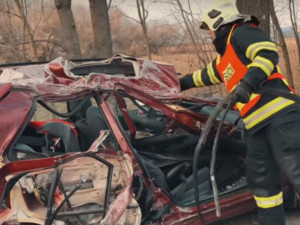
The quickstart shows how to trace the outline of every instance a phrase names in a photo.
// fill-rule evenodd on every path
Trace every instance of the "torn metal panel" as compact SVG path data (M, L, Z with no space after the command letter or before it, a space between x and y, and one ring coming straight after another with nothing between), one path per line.
M92 89L107 90L113 90L116 83L121 83L139 89L141 86L145 92L154 96L161 97L167 97L170 95L178 95L180 91L179 83L174 66L167 64L124 56L120 55L116 55L110 59L101 61L85 63L73 63L62 58L58 58L49 63L44 65L24 66L20 68L8 68L4 70L0 78L0 82L11 82L16 87L30 89L41 96L46 95L65 95L80 91L88 91ZM119 73L107 74L110 70L121 68L124 63L128 68L128 65L133 68L130 74ZM91 70L86 70L85 74L81 75L77 75L72 72L79 68L92 66Z

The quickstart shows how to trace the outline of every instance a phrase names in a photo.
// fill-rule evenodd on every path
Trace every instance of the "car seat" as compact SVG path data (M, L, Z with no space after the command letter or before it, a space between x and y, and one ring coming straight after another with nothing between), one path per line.
M87 118L76 121L76 126L79 132L79 136L80 136L82 142L81 145L83 150L87 150L92 144L99 135L100 131L103 130L107 130L108 128L107 124L103 118L99 108L92 106L90 106L86 111L86 117Z
M165 175L161 169L154 163L146 158L142 157L142 161L146 168L148 172L150 177L157 186L163 190L171 194L171 195L175 200L185 204L195 204L194 193L194 179L192 174L186 178L181 178L181 182L176 186L171 188L169 184L170 180L169 181L170 177L174 176L172 169ZM199 169L197 174L198 176L198 183L199 197L211 193L211 188L209 176L209 168L204 167ZM181 175L178 170L178 179Z
M92 106L92 103L90 99L88 100L84 100L88 98L79 98L81 99L75 99L67 101L67 106L68 112L70 112L74 110L82 101L86 101L85 102L81 108L71 117L70 118L71 121L75 123L78 120L87 118L86 117L86 112L88 108ZM89 98L91 97L87 97Z
M42 127L41 125L40 129L54 137L61 138L62 142L64 145L65 152L76 152L81 151L78 139L76 135L72 129L72 127L64 123L55 121L48 121L50 122L46 122Z

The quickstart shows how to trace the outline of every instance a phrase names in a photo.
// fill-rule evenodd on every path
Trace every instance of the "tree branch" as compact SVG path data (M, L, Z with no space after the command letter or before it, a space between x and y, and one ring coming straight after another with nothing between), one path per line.
M57 42L56 41L48 40L40 39L42 40L37 40L29 41L14 43L0 43L0 44L5 46L7 45L11 45L13 46L18 45L31 44L33 42L43 42L50 43L56 46L61 48L65 51L67 52L69 51Z
M107 8L109 10L111 6L112 2L112 0L109 0Z
M120 9L116 6L116 7L122 15L140 24L141 22L127 15Z
M13 12L6 10L4 11L3 12L3 13L10 14L20 19L21 19L23 18L19 15Z

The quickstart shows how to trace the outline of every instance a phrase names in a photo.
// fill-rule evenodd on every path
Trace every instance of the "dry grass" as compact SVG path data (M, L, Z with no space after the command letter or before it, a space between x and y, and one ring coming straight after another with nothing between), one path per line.
M198 65L197 60L194 54L162 54L160 55L153 55L153 59L158 61L167 62L175 66L175 69L183 75L190 73L199 69ZM296 39L290 38L285 40L286 41L289 52L293 74L293 78L294 82L295 90L298 95L300 94L300 70L297 53L297 48L295 40ZM210 87L196 88L183 92L187 95L197 95L201 93L206 93L213 92L216 97L226 97L226 90L223 84ZM285 73L285 68L281 50L279 49L280 58L279 65L284 75Z

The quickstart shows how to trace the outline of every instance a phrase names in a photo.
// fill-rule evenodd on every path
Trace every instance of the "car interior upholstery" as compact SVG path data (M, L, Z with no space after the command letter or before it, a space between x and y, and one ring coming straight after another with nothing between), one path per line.
M144 107L143 110L136 108L127 110L137 130L137 133L148 134L134 139L129 139L153 182L166 193L175 201L182 205L194 205L194 181L192 168L193 156L194 151L199 139L199 135L193 134L183 129L176 128L176 129L165 130L165 128L168 118L155 109ZM100 131L109 129L108 125L99 108L92 105L91 101L86 101L78 111L68 118L45 121L38 128L29 123L17 141L13 149L9 154L10 160L22 160L30 158L37 158L51 156L68 152L86 151L99 135ZM220 195L228 193L233 190L245 187L245 163L244 161L246 149L240 136L231 136L220 140L215 168L218 188ZM213 139L211 139L204 150L200 158L198 172L199 188L199 199L204 201L208 199L212 198L212 193L209 172L212 144ZM68 111L74 110L84 99L67 100L67 105ZM116 115L120 125L125 130L124 134L128 134L128 128L124 119L119 110ZM236 124L239 124L239 119L233 110L226 118ZM210 113L211 107L196 107L189 105L197 112L206 113ZM113 147L113 142L110 136L108 140ZM139 187L133 187L138 192ZM186 108L190 106L185 103Z
M137 129L137 133L148 134L132 139L129 138L132 145L138 154L146 170L154 183L172 198L177 204L185 206L195 205L194 190L194 182L192 166L195 148L199 140L199 135L193 134L183 129L177 128L163 130L166 124L167 118L158 111L152 108L147 108L147 106L139 107L134 109L128 104L128 113ZM220 139L215 168L217 184L220 195L229 193L232 191L246 186L245 173L245 164L244 160L246 151L246 147L238 130L236 134L230 137L225 137ZM198 169L199 193L199 200L204 201L213 198L209 172L211 156L211 152L213 141L211 137L201 156ZM213 110L213 106L197 105L197 106L185 104L185 106L193 106L195 111L208 114ZM225 117L227 121L239 126L240 117L234 110ZM117 116L123 129L129 132L121 112ZM140 122L145 120L145 123Z
M101 130L107 130L108 126L106 122L103 118L102 114L98 107L92 105L91 99L82 98L78 99L70 100L65 103L69 113L73 110L83 101L85 101L79 110L78 110L68 118L54 119L39 121L30 121L22 133L17 139L16 143L11 151L9 151L8 156L11 160L23 160L29 158L37 158L51 156L68 152L75 152L86 151L92 144L99 135ZM111 145L115 146L111 137L109 137Z

